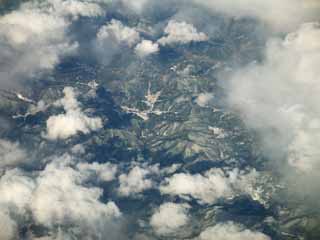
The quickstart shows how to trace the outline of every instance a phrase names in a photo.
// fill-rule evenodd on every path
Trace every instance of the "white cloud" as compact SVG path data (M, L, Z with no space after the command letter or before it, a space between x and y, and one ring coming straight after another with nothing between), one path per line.
M318 23L309 23L301 26L297 31L290 34L284 39L273 39L269 41L265 54L265 60L261 63L255 63L232 73L229 90L229 102L233 107L241 112L247 124L256 129L261 133L267 148L272 156L287 154L289 164L299 170L308 173L317 172L320 167L320 163L319 159L320 153L319 149L320 135L320 110L318 102L318 97L320 93L320 89L318 80L320 75L320 70L318 66L320 63L320 29Z
M13 167L18 165L26 161L27 159L27 155L26 151L21 148L19 144L20 143L13 143L9 141L1 139L0 140L0 169L7 167Z
M156 43L151 42L153 41L147 40L143 40L135 47L135 51L138 56L142 57L142 58L155 53L159 52L159 45Z
M120 21L113 19L111 22L101 27L97 34L97 41L101 48L106 47L104 48L108 48L111 40L111 44L112 43L124 45L131 47L138 42L140 38L140 34L136 30L136 29L128 27L122 24Z
M196 28L191 24L189 24L185 22L178 22L175 20L170 20L164 31L166 35L158 40L158 42L162 45L168 45L175 44L179 43L184 44L192 42L197 42L206 41L208 40L208 36L204 33L202 32L198 32Z
M10 217L7 213L3 212L2 213L0 209L0 239L3 240L14 240L17 232L17 228L16 224Z
M270 240L272 239L262 233L249 230L242 227L234 223L231 222L223 224L219 224L215 226L207 228L206 230L201 233L197 240Z
M85 1L67 0L48 0L49 3L51 3L55 10L57 12L62 15L66 16L70 16L74 19L76 19L80 16L87 17L93 17L102 16L104 13L103 9L96 3L89 2Z
M171 178L167 179L165 183L159 188L163 194L178 195L185 197L191 196L196 199L202 203L211 203L222 197L227 197L232 195L232 190L228 182L228 180L224 175L222 171L216 170L216 173L212 174L211 176L207 174L206 176L198 174L193 175L184 173L175 174Z
M31 198L33 189L35 188L34 182L21 171L15 169L13 170L8 170L1 176L0 181L0 196L1 194L0 203L0 239L9 240L17 239L18 228L24 219L28 220L28 208Z
M250 194L254 192L253 187L254 182L258 176L257 171L252 171L247 174L243 173L236 169L225 173L220 169L211 169L203 175L199 174L192 175L187 173L183 173L175 174L171 177L165 180L160 187L161 194L167 194L175 196L179 196L183 198L188 199L191 197L195 199L202 204L208 204L213 203L222 198L227 198L235 196L239 192Z
M112 236L120 233L116 231L121 227L119 221L122 214L114 202L111 201L104 203L100 201L103 192L101 188L85 185L88 178L87 169L96 169L96 165L89 166L83 171L74 167L74 160L69 154L58 158L54 158L45 168L43 171L30 173L28 174L17 169L7 171L0 179L0 216L2 212L9 216L14 216L14 219L0 219L6 222L0 222L0 228L7 224L20 226L25 224L31 220L42 226L48 227L53 237L58 234L60 230L59 226L68 226L68 232L63 233L74 239L81 237L88 239L97 239L97 236L110 236L111 239L117 239Z
M15 212L21 215L24 215L32 197L32 193L36 186L33 180L25 175L25 173L19 170L15 169L4 172L6 173L1 177L0 182L0 191L1 197L0 202L0 206L6 209L11 209Z
M176 232L177 230L187 224L189 220L189 210L190 206L186 204L164 203L155 212L152 216L150 220L150 224L154 230L158 235L169 235Z
M134 194L140 193L148 189L152 188L153 184L153 180L149 179L151 173L150 169L146 168L142 168L138 166L135 166L130 170L128 174L121 174L119 177L119 181L120 185L118 191L120 195L125 196L136 195Z
M104 64L108 64L112 60L113 56L119 52L129 48L133 48L140 40L140 35L138 31L134 28L129 28L131 27L126 26L120 21L113 19L111 21L100 28L96 36L95 47L95 54L98 60Z
M1 41L0 48L0 56L1 60L0 75L3 80L1 84L7 87L15 84L25 78L32 76L38 72L51 70L59 63L60 59L75 52L77 48L77 43L72 42L67 35L67 31L70 25L70 22L53 9L35 2L31 2L22 5L19 9L8 13L0 17L0 37Z
M243 17L247 16L257 18L268 24L272 27L277 30L285 31L293 28L306 21L313 20L317 20L317 11L319 8L319 4L315 4L311 1L291 0L280 0L282 1L274 0L263 1L257 0L192 0L194 3L199 4L205 7L214 11L229 15L235 17Z
M109 163L100 164L95 162L90 164L88 163L81 163L77 164L77 168L84 174L88 175L89 177L93 175L93 176L97 177L99 181L103 181L106 182L114 180L117 172L117 166L113 164Z
M84 174L70 167L70 163L74 160L69 156L63 156L63 158L57 158L44 169L36 180L37 186L33 193L31 203L31 208L34 218L38 223L51 228L57 225L63 225L70 224L74 226L78 226L83 229L87 229L88 233L84 233L91 237L95 234L100 234L104 233L105 225L114 218L120 217L120 211L113 202L103 203L99 200L102 195L102 190L95 187L87 187L82 185L86 178Z
M63 91L65 96L55 104L58 106L63 106L66 114L60 114L55 116L51 116L46 122L47 132L46 137L51 140L60 139L66 139L80 132L87 134L98 129L102 128L102 120L97 117L89 117L83 113L76 98L76 94L72 87L65 87Z

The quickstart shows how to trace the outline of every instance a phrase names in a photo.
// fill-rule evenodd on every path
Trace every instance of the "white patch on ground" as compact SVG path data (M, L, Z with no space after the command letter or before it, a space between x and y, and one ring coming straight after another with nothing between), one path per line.
M203 93L199 94L195 101L200 107L206 107L214 97L215 96L211 93Z

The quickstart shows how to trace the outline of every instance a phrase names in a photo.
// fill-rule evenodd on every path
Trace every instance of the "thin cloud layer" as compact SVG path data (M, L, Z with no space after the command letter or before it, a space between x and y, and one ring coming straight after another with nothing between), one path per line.
M254 63L233 73L231 79L229 99L230 104L242 113L246 123L250 126L260 131L267 147L276 155L286 154L288 163L299 170L307 173L316 172L320 165L319 158L320 154L319 149L320 130L319 115L320 111L318 101L318 96L320 92L318 80L319 79L320 47L319 41L320 33L320 29L318 23L309 23L303 25L296 31L288 35L284 40L280 39L273 39L269 41L265 54L265 60L261 63Z
M204 7L206 10L210 10L214 13L220 13L227 16L236 18L249 17L257 19L271 27L273 30L280 31L290 31L297 27L304 22L316 20L320 6L319 2L315 0L280 0L282 1L274 0L265 1L255 0L179 0L174 2L183 6L186 4L193 4L196 6ZM122 2L127 8L132 9L139 13L143 12L149 6L157 2L153 0L146 0L132 1L122 0ZM162 4L173 4L170 0L169 3L165 2Z
M19 9L8 13L0 17L0 37L1 41L0 48L0 56L1 60L0 65L0 88L19 87L26 79L34 77L44 72L51 71L65 57L76 54L79 45L77 41L73 41L69 35L70 28L73 22L80 17L93 17L102 16L104 12L99 4L88 1L62 0L49 0L41 2L35 1L30 1L21 5Z
M31 2L23 5L17 10L0 17L0 36L1 42L0 46L1 62L0 66L1 86L6 87L13 85L27 77L31 77L39 71L45 71L52 70L59 62L62 57L72 54L77 50L77 43L70 40L67 35L67 30L70 24L70 22L62 16L59 12L54 9L49 11L44 7L39 4Z
M291 30L299 26L303 22L313 20L317 18L317 9L319 9L319 4L314 5L314 2L307 0L302 1L300 0L280 0L282 1L274 0L265 1L255 0L191 0L195 3L217 12L223 13L228 15L232 17L250 17L258 19L267 24L274 29L278 31L286 31Z

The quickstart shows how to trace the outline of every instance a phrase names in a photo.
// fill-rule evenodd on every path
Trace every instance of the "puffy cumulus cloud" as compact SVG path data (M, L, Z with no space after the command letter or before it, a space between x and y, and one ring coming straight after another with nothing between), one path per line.
M113 19L110 22L101 27L97 33L95 42L94 43L94 49L96 57L100 61L104 64L108 64L112 59L112 57L120 51L125 49L132 48L140 41L140 35L138 31L134 28L129 28L131 27L126 26L121 22L117 20Z
M111 22L101 27L97 34L97 41L98 45L103 48L103 47L108 48L111 43L115 44L126 45L130 47L134 45L138 42L140 38L140 34L139 33L136 29L128 27L122 24L120 21L113 19Z
M263 1L257 0L191 0L195 3L203 6L216 12L220 12L224 14L235 17L251 17L256 18L268 24L272 27L277 30L284 31L295 28L300 24L306 21L315 20L317 17L317 12L319 9L320 4L314 1L306 0L284 0L280 1L276 0Z
M31 207L35 220L41 224L50 227L57 225L73 224L84 227L88 227L91 229L97 229L99 233L103 232L104 225L111 218L120 216L120 212L116 205L112 202L105 204L99 201L102 195L102 190L94 187L89 188L82 185L86 178L81 172L77 171L69 166L70 157L67 156L63 159L58 159L48 165L40 174L36 181L37 187L32 196L32 203ZM94 232L88 233L93 234Z
M185 22L179 22L175 20L170 20L164 31L166 35L158 40L158 42L162 45L168 45L180 43L184 44L192 42L197 42L206 41L208 40L208 36L204 33L202 32L198 32L196 28L191 24L189 24Z
M23 172L16 169L12 170L8 170L1 176L0 181L0 192L1 196L0 203L0 239L9 240L18 239L18 227L22 224L24 220L29 220L28 211L28 207L32 196L32 192L35 187L33 180L26 176L24 172Z
M1 86L6 87L14 85L18 85L18 82L39 72L43 71L52 70L62 57L75 53L77 47L77 43L72 42L67 35L67 32L70 22L54 10L47 10L52 8L43 7L40 3L34 2L30 2L23 5L18 9L0 17L0 37L1 41L0 48L0 54L1 62L0 66Z
M35 182L28 176L23 172L14 168L13 170L9 170L5 172L5 174L1 177L0 182L0 192L1 196L0 203L1 208L8 210L9 209L18 214L22 216L26 213L27 206L29 205L32 195L32 193L36 186Z
M48 0L49 4L50 2L57 13L58 12L61 15L67 16L71 16L73 19L77 19L79 17L93 17L102 16L104 13L104 11L99 4L93 2L87 1L67 0Z
M92 186L87 186L88 175L86 171L80 171L76 168L74 159L70 155L66 155L53 159L41 172L26 173L16 169L7 171L0 179L0 213L5 212L9 216L14 216L14 218L1 218L4 222L0 222L1 225L23 226L27 222L33 222L38 225L47 227L50 233L51 239L60 239L59 234L65 236L63 239L104 239L107 235L111 239L121 239L120 234L118 231L121 225L121 212L114 202L110 201L105 203L100 201L102 194L102 189Z
M100 181L102 181L106 182L114 180L117 172L117 166L113 164L109 163L100 164L95 162L90 164L88 163L79 163L77 166L78 169L83 173L84 173L90 177L92 176L95 177Z
M69 34L71 24L80 17L92 17L101 16L105 13L98 3L87 1L65 0L53 0L37 1L35 0L22 4L19 8L0 17L0 37L1 41L0 48L0 79L0 88L15 87L19 87L23 80L53 69L64 57L75 54L78 48L78 43L72 40Z
M17 228L16 224L10 217L7 213L3 212L0 211L0 239L3 240L11 240L15 238L17 232Z
M245 229L239 225L236 224L232 222L230 222L223 224L219 224L208 228L200 234L200 236L195 240L250 240L271 240L271 238L264 234L259 232L248 230L250 229Z
M25 150L20 147L19 143L15 143L2 139L0 139L0 169L2 169L8 167L13 167L18 165L26 161L27 159L27 154Z
M76 93L72 87L65 87L63 91L64 92L64 96L61 100L57 101L55 105L64 107L65 113L49 117L46 123L47 132L45 136L49 139L53 140L58 139L66 139L70 137L75 135L80 132L87 134L98 129L102 128L102 120L97 117L89 117L81 110L80 105L76 98Z
M215 202L220 199L232 197L239 193L243 193L252 194L255 182L258 177L258 173L254 170L248 173L241 172L237 168L231 171L225 172L220 169L212 169L203 174L197 174L193 175L186 173L181 173L175 174L171 177L166 179L165 180L160 187L161 194L167 194L175 196L179 196L186 199L194 198L201 204L210 204Z
M319 41L320 33L319 23L309 23L301 26L297 31L290 34L284 39L273 39L269 41L265 53L265 60L261 63L254 63L246 67L239 69L231 74L229 89L229 104L242 113L244 119L248 125L260 131L268 151L274 157L278 157L285 154L290 165L303 172L310 174L317 172L320 166L319 156L320 157L319 145L320 137L320 110L318 102L318 96L320 92L319 81L320 70L318 66L320 62L320 45Z
M156 234L161 235L169 235L176 232L180 228L184 226L188 223L189 219L189 210L190 206L187 204L177 204L169 202L170 203L165 203L160 206L155 212L152 216L150 220L150 224L156 233Z
M119 194L123 196L128 196L137 194L142 192L153 187L153 182L150 178L150 174L152 173L152 170L147 168L143 168L139 166L135 166L130 170L128 174L121 174L119 177L119 181L120 185L118 191Z
M135 51L138 56L143 58L144 57L148 56L155 53L159 52L159 44L153 42L149 40L143 40L135 47Z

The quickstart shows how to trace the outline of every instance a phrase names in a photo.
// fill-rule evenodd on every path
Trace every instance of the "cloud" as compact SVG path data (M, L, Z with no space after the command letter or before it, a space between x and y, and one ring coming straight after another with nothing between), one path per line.
M256 18L266 23L273 28L277 30L284 31L288 30L293 29L298 26L302 23L308 21L317 19L317 11L319 8L319 4L314 4L314 2L305 0L306 1L296 0L284 0L280 1L276 0L263 1L257 0L191 0L196 4L198 4L214 11L226 14L232 17L251 17Z
M88 1L65 0L48 0L49 3L51 3L55 10L55 11L61 15L68 16L70 16L75 20L81 16L84 17L93 17L102 16L104 13L104 11L99 4Z
M0 202L0 206L7 210L10 209L16 213L23 216L26 212L27 207L31 199L32 193L36 186L34 181L30 178L22 171L17 169L12 169L14 170L9 170L5 172L5 174L1 177L0 184L0 191L1 197Z
M113 164L109 163L100 164L95 162L90 164L88 163L79 163L77 166L78 169L83 173L87 175L91 178L92 175L96 177L99 181L103 181L106 182L114 180L117 172L117 166Z
M21 6L18 10L12 11L0 17L0 37L1 41L0 48L0 55L1 61L0 65L1 87L18 86L21 81L38 73L44 71L50 71L60 62L61 58L75 53L78 46L76 42L72 42L67 33L68 29L70 25L70 21L62 16L53 8L48 7L32 1Z
M113 19L111 22L101 27L97 34L97 42L102 48L105 47L107 48L110 43L110 41L113 43L117 44L124 45L131 47L135 44L140 40L140 36L139 32L136 31L136 29L128 27L122 24L120 21Z
M15 237L17 232L17 228L16 224L10 217L7 213L3 212L0 211L0 239L3 240L11 240Z
M86 134L90 133L91 131L95 131L102 128L102 120L97 117L89 117L83 113L76 98L76 94L72 87L65 87L63 91L65 96L55 104L58 106L63 106L65 113L49 117L46 123L47 132L45 136L49 139L53 140L58 139L66 139L77 134L79 132Z
M169 235L176 232L177 230L187 224L189 220L189 210L190 206L187 204L178 204L172 203L168 202L170 203L165 203L160 206L155 212L152 216L150 220L150 224L154 230L158 235Z
M286 39L274 39L270 40L265 51L265 60L261 63L253 63L232 73L230 78L229 93L229 102L232 107L241 112L246 124L260 132L264 140L265 145L273 154L269 155L277 158L282 155L285 154L290 165L303 172L310 173L319 169L320 165L319 157L320 153L319 149L320 131L318 96L320 92L318 81L318 77L320 73L318 66L320 62L320 45L318 40L320 36L320 29L318 23L309 23L303 25L296 31L286 36Z
M113 56L121 51L132 48L140 41L140 34L135 28L131 28L125 25L121 22L117 20L113 19L110 22L102 26L98 31L96 36L96 40L94 42L94 48L95 54L98 60L102 62L103 64L107 64L111 61Z
M253 170L247 174L243 173L236 169L225 173L225 172L220 169L212 169L203 174L205 175L199 174L192 175L188 173L181 173L175 174L171 177L165 180L160 187L161 194L167 194L175 196L179 196L186 199L194 198L201 204L210 204L214 203L220 199L225 198L229 198L235 196L239 192L250 194L255 181L258 177L257 172Z
M35 1L36 0L24 3L17 9L0 16L0 37L1 41L0 46L0 88L15 88L20 87L23 82L29 78L32 78L46 72L53 70L56 65L65 57L76 54L79 46L78 41L73 41L70 33L72 24L80 17L96 17L101 16L105 13L99 4L89 1L63 0L57 0Z
M19 144L20 143L13 143L9 141L2 139L0 139L0 169L2 169L8 167L12 167L17 166L26 161L27 159L27 155L26 151L21 148Z
M0 213L5 212L9 216L15 216L10 218L1 218L7 222L1 223L13 226L25 226L26 222L33 222L39 226L44 226L48 228L50 236L54 239L59 239L59 235L68 236L62 239L96 239L100 237L105 238L107 235L111 239L121 239L121 234L119 230L121 227L121 218L122 214L116 204L111 201L105 203L100 201L103 192L101 188L85 185L88 178L87 170L82 171L74 167L75 161L71 156L67 155L55 158L45 167L43 171L27 173L20 170L8 170L0 179ZM88 166L89 169L96 169L95 164L92 167Z
M151 169L145 168L143 168L139 166L135 166L130 170L128 174L121 174L119 177L119 181L120 185L118 191L119 194L123 196L128 196L137 194L142 192L153 187L153 182L152 180L148 178L152 172Z
M135 51L138 56L143 58L144 57L148 56L155 53L159 52L159 45L156 43L151 42L153 41L147 40L143 40L135 47Z
M206 230L201 233L197 240L251 240L271 240L271 238L262 233L249 230L242 227L232 222L227 222L229 223L215 225L215 226L207 228Z
M120 217L121 213L117 206L112 202L105 204L99 201L99 200L102 195L102 190L94 187L89 188L81 185L86 179L82 172L78 172L69 166L69 161L73 160L67 156L62 159L58 159L49 164L40 174L36 181L37 187L32 196L32 203L31 207L35 220L41 224L51 228L56 225L76 224L76 225L92 229L96 229L99 233L103 232L103 225L111 218L116 217ZM91 232L87 234L95 234Z
M166 35L158 40L158 42L162 45L170 45L179 43L184 44L192 42L196 42L207 41L208 37L205 33L199 32L197 30L194 26L185 22L178 22L174 20L170 20L164 31Z
M54 226L61 226L70 225L79 229L81 233L78 233L82 238L95 239L99 236L112 236L110 225L117 229L117 226L113 226L113 222L121 216L121 212L114 202L110 201L106 203L100 201L102 194L102 189L95 187L88 187L83 185L86 180L86 174L71 167L73 160L70 156L63 156L63 158L57 158L42 171L36 181L37 185L32 197L31 206L34 218L37 222L50 228L54 228Z

